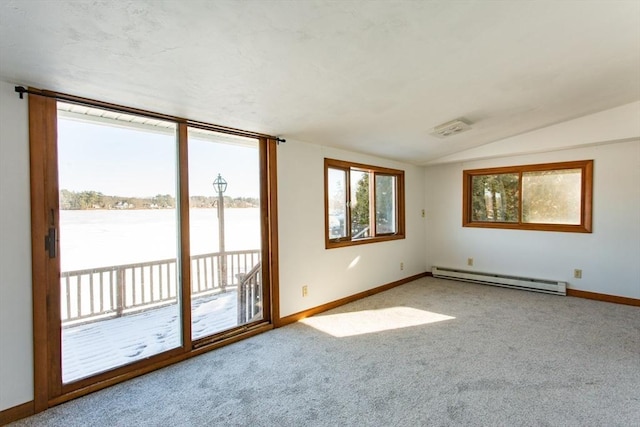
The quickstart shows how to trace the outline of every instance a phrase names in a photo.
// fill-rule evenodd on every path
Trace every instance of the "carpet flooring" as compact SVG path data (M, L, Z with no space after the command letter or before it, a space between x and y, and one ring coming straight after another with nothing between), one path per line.
M438 279L429 276L282 328L277 329L75 400L18 422L14 426L640 426L640 308Z

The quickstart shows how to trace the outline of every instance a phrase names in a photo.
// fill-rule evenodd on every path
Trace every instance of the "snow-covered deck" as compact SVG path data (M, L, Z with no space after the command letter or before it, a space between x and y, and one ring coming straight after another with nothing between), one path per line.
M81 325L64 327L62 333L63 382L68 383L101 372L158 354L181 345L179 305L173 304L130 315L107 319ZM193 300L192 309L192 337L196 339L237 326L238 321L237 304L237 292L233 290L225 293L201 297Z

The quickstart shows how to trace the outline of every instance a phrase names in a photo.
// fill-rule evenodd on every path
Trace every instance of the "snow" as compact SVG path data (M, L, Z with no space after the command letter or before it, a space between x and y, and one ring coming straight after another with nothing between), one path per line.
M116 265L137 263L176 258L178 251L178 227L176 221L176 211L172 209L150 209L146 210L60 210L60 239L61 271L71 271ZM225 251L260 249L260 208L227 208L224 213L225 219ZM192 255L217 252L219 247L219 243L217 209L190 209L190 247Z
M181 346L181 336L180 332L181 318L178 305L174 304L131 315L98 321L92 323L62 328L62 352L63 382L68 383L146 358ZM193 339L205 337L237 326L237 292L232 291L221 294L199 298L192 301L192 333Z
M169 209L144 210L94 210L60 211L60 251L62 272L177 258L179 237L175 210ZM138 313L62 328L63 383L67 383L153 356L181 346L181 318L178 304L172 304ZM192 338L197 339L238 326L237 293L233 290L223 293L192 299ZM256 208L225 209L225 247L226 251L260 249L260 210ZM217 252L219 244L217 209L190 209L190 246L192 255Z

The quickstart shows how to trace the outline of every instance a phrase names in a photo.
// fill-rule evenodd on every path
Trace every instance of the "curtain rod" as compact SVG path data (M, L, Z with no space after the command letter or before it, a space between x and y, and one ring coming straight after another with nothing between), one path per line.
M275 140L277 144L286 143L285 139L275 136L228 127L219 125L215 125L203 122L191 120L169 115L109 103L75 96L52 91L43 90L32 88L26 88L22 86L15 86L15 90L19 95L20 99L23 99L25 94L47 97L71 103L106 109L112 111L142 115L158 119L187 124L193 126L223 133L255 138L265 138Z

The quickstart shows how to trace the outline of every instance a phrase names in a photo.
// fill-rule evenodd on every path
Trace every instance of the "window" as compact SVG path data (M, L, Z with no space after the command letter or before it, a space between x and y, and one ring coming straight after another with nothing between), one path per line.
M353 163L331 159L325 159L325 214L326 248L331 248L404 238L404 171Z
M571 232L592 232L592 188L593 160L473 170L464 170L463 175L463 226L470 227L503 228Z

